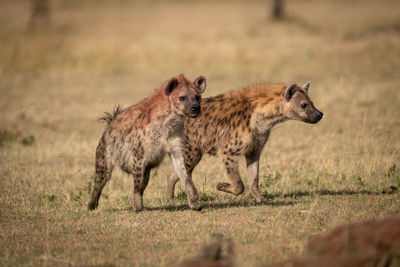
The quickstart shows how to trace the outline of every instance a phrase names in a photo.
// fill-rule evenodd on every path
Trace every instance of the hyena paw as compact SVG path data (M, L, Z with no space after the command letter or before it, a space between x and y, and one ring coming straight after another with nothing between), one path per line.
M171 203L175 203L177 199L176 198L173 194L172 197L170 194L167 198L167 201Z
M217 186L217 190L226 192L227 190L227 189L231 187L231 184L227 183L219 183Z
M255 197L257 203L261 203L265 201L266 199L262 196L258 196L260 197Z
M136 213L142 212L144 209L143 207L133 207L133 211Z
M190 209L198 211L201 211L202 210L202 206L201 204L197 202L192 202L194 203L189 204Z
M90 201L88 204L88 210L93 210L97 208L98 204L98 202L96 202Z

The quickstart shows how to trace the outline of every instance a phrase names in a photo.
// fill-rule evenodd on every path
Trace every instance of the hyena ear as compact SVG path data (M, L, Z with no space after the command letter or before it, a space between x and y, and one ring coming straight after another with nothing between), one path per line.
M203 93L205 91L206 87L206 78L204 76L200 76L195 79L194 83L200 93Z
M297 86L296 83L293 83L289 85L286 89L284 95L284 99L285 97L286 101L290 101L290 100L294 94L296 90Z
M305 93L308 93L309 87L311 82L309 81L305 84L304 84L302 88L307 92Z
M174 77L175 78L171 78L166 84L164 88L165 93L167 96L171 94L171 93L174 89L179 83L177 79Z

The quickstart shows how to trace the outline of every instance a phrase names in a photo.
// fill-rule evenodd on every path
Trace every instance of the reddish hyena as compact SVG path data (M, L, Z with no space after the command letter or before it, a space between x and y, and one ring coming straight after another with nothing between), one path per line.
M244 190L244 186L239 174L238 161L241 156L245 156L247 164L249 187L256 200L260 203L263 199L258 186L259 160L262 150L269 137L272 127L279 123L289 120L297 120L309 123L316 123L322 118L323 113L316 109L308 95L309 83L301 87L295 84L269 84L263 83L202 100L202 116L196 120L185 119L184 123L185 147L185 164L188 177L191 177L192 171L201 159L204 153L215 155L223 161L226 172L232 183L219 183L216 189L239 196ZM174 200L174 187L178 179L178 175L174 173L168 178L168 200Z
M124 110L117 108L113 114L106 113L106 117L102 118L108 123L96 151L96 166L94 187L88 209L92 210L96 208L103 188L110 178L115 165L119 166L122 170L133 175L134 187L130 199L136 212L143 209L142 195L148 183L151 169L159 165L167 152L171 156L177 175L181 178L188 198L190 209L200 210L201 206L198 202L198 195L191 179L187 174L184 164L184 144L183 125L184 117L194 118L199 116L201 112L200 104L201 96L206 87L206 80L202 75L190 83L182 74L169 80L150 97L135 105L129 107Z

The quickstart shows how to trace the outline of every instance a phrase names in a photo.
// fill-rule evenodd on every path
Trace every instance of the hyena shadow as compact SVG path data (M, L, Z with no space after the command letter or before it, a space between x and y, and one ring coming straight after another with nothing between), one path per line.
M263 194L264 198L268 200L281 199L289 198L292 199L298 199L304 197L319 195L320 196L342 196L365 195L389 195L398 193L398 188L395 186L390 186L390 187L381 191L361 190L350 190L346 189L340 190L331 190L325 189L313 191L296 191L283 194L282 193L268 194Z
M361 190L328 190L306 191L296 191L287 193L263 194L265 201L261 202L257 202L250 196L240 200L241 201L230 201L220 202L216 201L210 202L205 202L203 206L206 210L212 210L236 207L245 207L268 206L272 207L291 206L306 202L306 200L301 200L301 198L317 195L324 196L340 196L363 195L389 195L398 193L398 188L394 186L390 186L390 187L381 191ZM188 205L178 202L154 207L149 207L145 208L145 211L163 211L174 212L186 210L189 210ZM133 207L125 207L121 208L113 208L109 210L112 212L133 211Z
M363 195L385 195L394 194L398 193L398 188L394 186L390 186L390 187L381 191L361 190L328 190L306 191L298 191L290 192L282 194L282 193L269 194L267 193L263 194L265 201L261 202L257 202L253 198L249 196L239 201L235 201L219 202L217 201L208 203L204 203L204 208L209 209L220 209L232 207L244 207L267 206L275 207L286 206L293 206L307 201L306 199L302 200L300 199L307 197L315 195L326 196L340 196ZM157 210L178 211L182 210L187 209L187 206L183 204L179 204L175 205L171 204L166 206L160 207L153 207L148 210Z
M249 199L238 201L216 202L203 203L203 207L207 210L212 210L228 208L235 207L245 207L266 206L276 207L283 206L292 206L297 204L302 201L298 200L294 200L272 201L257 202L249 198ZM146 207L143 211L165 211L174 212L178 211L189 210L188 206L184 204L177 203L175 204L168 204L160 206L154 207ZM133 207L124 207L122 208L113 208L109 210L112 212L129 211L133 211Z
M272 200L280 198L284 198L297 199L303 197L316 195L325 196L340 196L363 195L385 195L394 194L398 192L398 188L395 186L390 186L390 187L381 191L361 190L350 190L346 189L340 190L331 190L325 189L313 191L297 191L281 194L283 193L267 194L263 194L264 198L268 200Z

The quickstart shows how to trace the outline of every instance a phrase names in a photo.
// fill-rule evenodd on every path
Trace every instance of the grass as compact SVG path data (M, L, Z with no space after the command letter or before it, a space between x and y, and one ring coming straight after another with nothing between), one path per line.
M51 28L29 31L25 28L29 17L29 2L6 0L0 11L0 195L0 266L75 265L128 265L147 266L166 265L197 253L200 247L221 233L234 240L237 266L257 266L281 260L301 253L307 240L341 224L375 218L400 215L400 108L400 67L399 2L391 0L378 1L287 1L287 19L277 23L269 20L266 3L262 1L172 1L168 2L154 1L54 1ZM177 186L178 204L169 204L166 200L166 177L172 170L172 164L167 158L159 168L153 171L144 201L148 210L137 214L133 213L128 197L132 188L132 179L119 171L115 171L100 200L99 210L88 212L86 207L93 182L95 149L104 126L96 121L104 111L110 111L116 103L127 106L140 100L169 77L182 72L192 79L203 73L209 82L205 95L213 95L259 81L312 81L310 94L317 107L324 112L324 119L317 125L288 122L276 127L262 154L260 173L260 186L268 201L258 205L248 192L238 197L222 194L215 189L217 182L226 181L221 163L215 158L205 157L194 172L194 181L205 207L201 213L188 210L181 184ZM247 187L244 162L241 162L241 172Z

